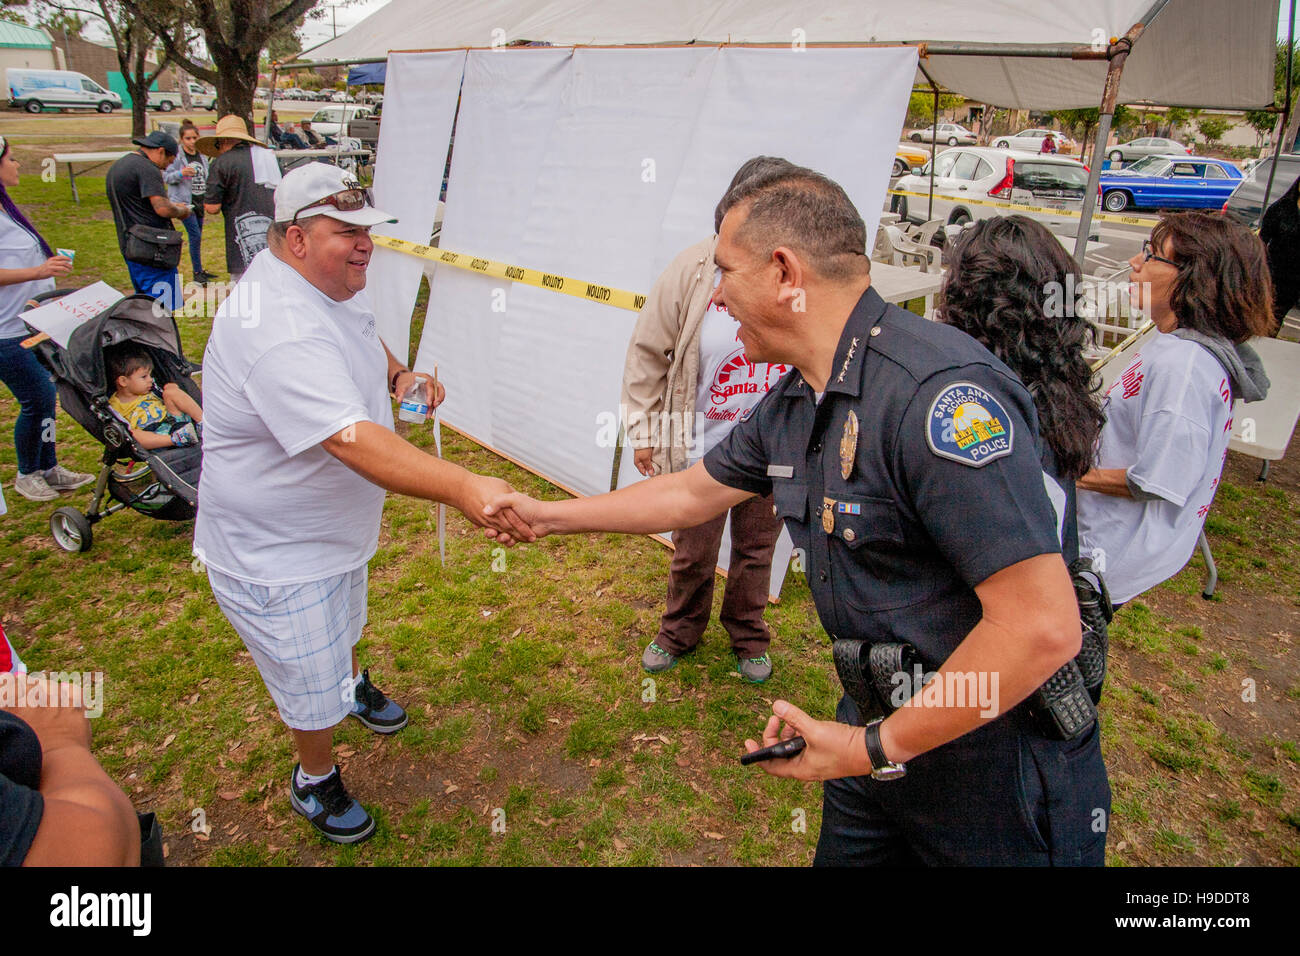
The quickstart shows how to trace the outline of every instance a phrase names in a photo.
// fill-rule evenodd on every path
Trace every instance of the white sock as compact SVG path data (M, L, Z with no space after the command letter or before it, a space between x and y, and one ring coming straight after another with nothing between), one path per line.
M336 772L337 767L332 767L330 771L323 775L314 775L306 773L299 764L295 777L296 784L300 787L304 787L321 782L327 779Z

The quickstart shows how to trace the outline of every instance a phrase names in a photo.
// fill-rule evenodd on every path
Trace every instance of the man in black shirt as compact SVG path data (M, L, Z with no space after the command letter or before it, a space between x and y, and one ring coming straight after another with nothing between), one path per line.
M227 269L235 281L246 271L254 256L265 248L267 231L274 218L274 190L279 180L279 170L273 153L248 133L244 122L239 116L229 115L219 119L214 135L201 137L196 144L199 151L214 158L210 166L204 200L204 211L211 216L221 212L224 216Z
M178 309L182 303L179 273L174 265L169 268L138 258L134 261L128 257L128 234L132 227L139 226L162 232L175 232L171 219L185 219L192 213L191 205L171 203L162 174L177 154L178 144L173 137L160 131L132 140L140 149L117 160L110 168L106 177L106 191L114 217L118 241L136 292L155 296L170 310ZM179 262L179 245L175 253Z

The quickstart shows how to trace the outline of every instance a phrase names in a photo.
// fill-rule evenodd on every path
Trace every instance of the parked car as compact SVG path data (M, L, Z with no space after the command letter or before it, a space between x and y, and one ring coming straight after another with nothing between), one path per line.
M1235 190L1222 207L1222 212L1252 229L1258 229L1262 218L1264 193L1268 183L1269 172L1273 165L1273 157L1269 155L1259 160L1236 186ZM1270 205L1281 197L1300 176L1300 153L1283 153L1278 158L1277 171L1274 176L1269 198Z
M1113 163L1122 162L1129 163L1148 156L1183 153L1190 155L1192 151L1189 147L1170 139L1158 137L1142 137L1123 144L1118 144L1109 148L1106 156Z
M902 176L915 169L925 165L931 158L930 151L900 143L896 149L891 176Z
M992 144L996 148L1023 150L1038 153L1043 142L1049 134L1054 137L1059 151L1070 153L1078 153L1079 144L1064 134L1057 131L1043 128L1023 130L1014 134L997 137Z
M39 113L46 108L69 109L92 109L105 114L122 107L122 99L118 94L105 89L86 75L75 71L17 68L6 68L6 83L9 89L9 104L11 108L23 109L30 113Z
M976 135L958 124L946 123L940 123L937 128L937 138L932 138L936 132L934 128L930 126L915 130L907 136L912 142L931 142L946 143L951 146L961 144L974 145L977 141Z
M374 112L368 107L352 105L335 105L325 107L317 111L311 118L312 128L323 136L338 137L341 130L344 135L348 135L345 127L350 120L369 117Z
M362 148L377 150L381 121L380 114L377 112L372 115L350 119L348 125L348 135L360 142Z
M1176 155L1149 155L1126 168L1103 171L1100 177L1103 208L1109 212L1119 212L1129 208L1220 208L1243 178L1239 168L1226 160Z
M934 217L955 225L1012 213L1017 210L982 203L1001 201L1059 209L1063 212L1080 211L1087 190L1088 168L1076 160L1065 157L989 147L959 147L946 150L936 156L934 163ZM920 223L927 219L928 198L892 196L891 209L905 219ZM928 164L916 173L903 176L895 184L895 189L928 194L930 178ZM1077 216L1023 213L1049 227L1077 227Z
M184 107L181 90L169 91L162 91L154 90L149 93L146 107L164 112L168 112ZM190 81L189 85L191 102L196 109L215 110L217 102L216 92L205 88L202 84Z

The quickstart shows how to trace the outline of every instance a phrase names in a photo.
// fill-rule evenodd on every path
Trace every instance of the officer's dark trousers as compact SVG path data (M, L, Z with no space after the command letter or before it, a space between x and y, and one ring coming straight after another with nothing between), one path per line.
M772 497L750 499L731 509L731 551L720 621L730 637L732 649L742 658L763 656L770 642L770 634L763 618L768 596L772 554L781 525L773 513ZM655 642L673 655L681 655L697 645L711 616L716 565L726 518L725 514L703 524L675 532L666 607Z
M869 777L845 778L824 783L823 819L814 865L976 865L1103 866L1106 831L1110 816L1110 792L1099 744L1099 726L1078 741L1050 741L1037 732L1019 708L981 728L909 762L904 779L878 782ZM837 707L836 720L858 726L864 723L854 702L845 696Z

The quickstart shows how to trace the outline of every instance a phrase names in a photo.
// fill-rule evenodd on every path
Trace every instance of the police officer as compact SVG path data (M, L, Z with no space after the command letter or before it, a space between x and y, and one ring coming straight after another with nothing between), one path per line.
M1079 613L1060 549L1057 518L1044 487L1033 401L1011 371L968 335L886 304L871 287L863 221L840 186L812 170L797 168L751 179L730 193L714 259L722 276L714 297L737 319L748 359L795 366L753 411L698 466L595 498L543 503L512 493L488 508L511 508L538 534L600 530L646 533L698 523L753 495L774 494L775 509L806 556L807 579L847 690L832 721L817 720L787 701L776 700L761 745L801 736L807 745L797 756L762 763L772 775L826 780L818 864L1102 864L1110 796L1094 717L1069 740L1054 739L1026 700L1080 650Z

